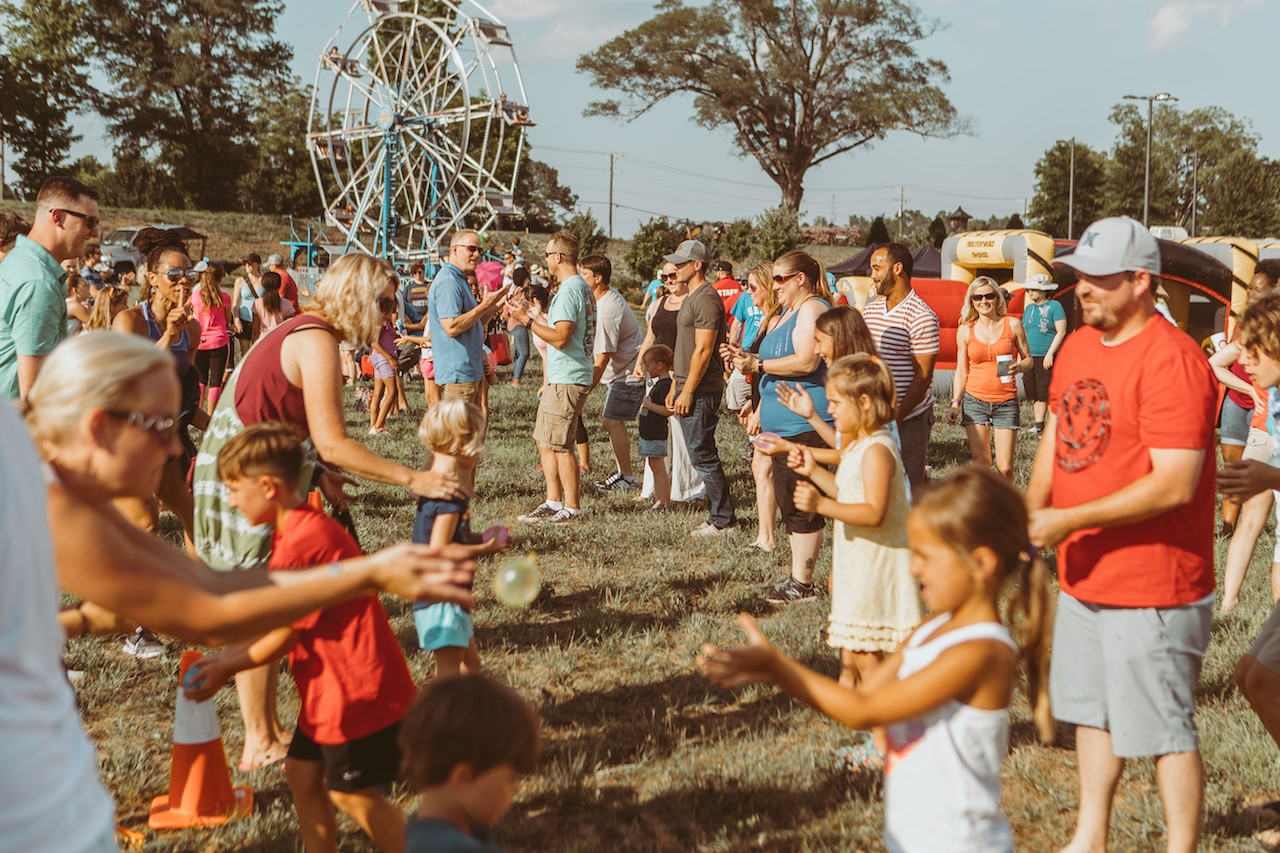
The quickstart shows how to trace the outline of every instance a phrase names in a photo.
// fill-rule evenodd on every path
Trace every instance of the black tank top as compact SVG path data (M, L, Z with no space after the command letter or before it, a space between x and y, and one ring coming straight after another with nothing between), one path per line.
M650 324L654 335L654 344L664 345L674 350L677 333L677 316L680 308L669 310L665 308L668 298L664 296L657 305L651 318Z

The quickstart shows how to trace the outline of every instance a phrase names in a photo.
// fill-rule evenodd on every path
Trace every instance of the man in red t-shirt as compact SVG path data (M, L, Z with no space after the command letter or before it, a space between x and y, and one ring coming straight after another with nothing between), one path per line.
M733 276L733 267L730 262L722 260L715 265L716 279L712 284L713 288L721 299L724 305L726 315L730 315L736 302L743 290L742 285Z
M293 305L295 314L301 312L298 287L287 266L282 255L278 254L271 254L267 260L267 267L281 276L281 296Z
M1194 694L1211 625L1213 592L1214 439L1217 393L1212 370L1193 340L1155 312L1154 294L1161 268L1158 243L1146 228L1125 216L1091 224L1072 254L1056 259L1079 273L1076 295L1086 325L1065 339L1050 386L1050 412L1027 494L1032 545L1042 548L1058 546L1059 595L1049 687L1055 716L1075 725L1081 792L1075 835L1066 850L1100 850L1105 848L1113 795L1127 758L1152 755L1168 830L1168 850L1194 851L1199 838L1204 775L1194 719Z

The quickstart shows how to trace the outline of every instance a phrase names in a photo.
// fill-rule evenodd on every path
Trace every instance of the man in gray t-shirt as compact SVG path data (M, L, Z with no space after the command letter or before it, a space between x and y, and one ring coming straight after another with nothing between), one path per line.
M578 261L578 273L590 286L596 301L596 321L593 384L603 384L606 389L603 417L603 425L609 437L616 464L616 471L596 485L597 491L631 491L638 487L631 463L627 423L636 421L645 390L644 382L633 379L632 373L643 336L633 312L623 296L611 286L611 262L603 255L591 254Z
M715 434L724 382L719 353L727 338L727 319L721 299L704 277L708 251L699 240L683 241L675 253L665 256L665 261L676 265L677 281L687 283L688 293L677 314L677 332L674 350L675 401L672 407L680 422L692 465L704 484L709 512L709 520L690 534L696 537L716 536L736 529L734 510L722 464L715 443Z

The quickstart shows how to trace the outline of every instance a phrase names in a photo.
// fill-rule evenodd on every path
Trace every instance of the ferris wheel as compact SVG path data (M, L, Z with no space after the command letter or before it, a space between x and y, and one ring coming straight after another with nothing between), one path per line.
M501 215L517 214L513 196L527 128L533 125L513 44L505 26L474 0L358 0L319 57L308 125L308 146L324 209L325 222L345 235L345 251L362 251L396 261L436 259L440 238L462 226L484 231Z

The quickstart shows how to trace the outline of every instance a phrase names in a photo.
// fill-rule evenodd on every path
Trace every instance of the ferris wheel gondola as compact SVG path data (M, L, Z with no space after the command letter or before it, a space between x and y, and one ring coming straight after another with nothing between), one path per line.
M344 233L347 251L364 251L397 261L435 258L441 238L460 227L487 229L499 215L515 215L514 194L526 128L532 125L514 46L505 26L473 0L408 0L401 2L358 0L322 53L318 64L308 127L308 144L327 224Z

